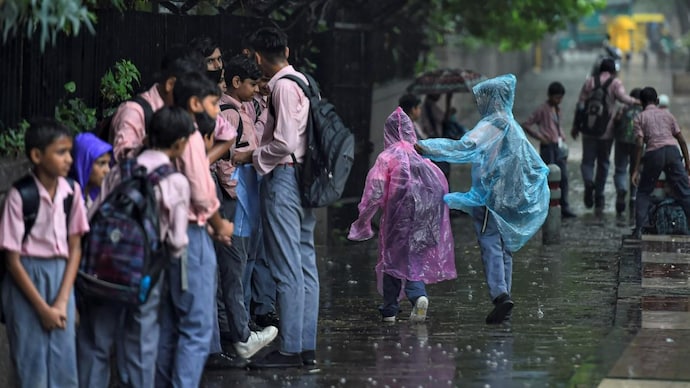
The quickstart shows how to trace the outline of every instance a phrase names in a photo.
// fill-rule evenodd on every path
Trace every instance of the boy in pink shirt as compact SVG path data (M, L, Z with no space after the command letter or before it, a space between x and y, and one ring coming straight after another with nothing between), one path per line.
M33 166L31 175L37 188L38 206L35 222L30 229L23 207L24 196L14 187L8 193L0 223L0 248L6 251L5 261L7 273L2 282L2 303L10 351L19 387L78 387L75 341L75 307L73 287L81 255L81 236L89 230L84 201L80 187L76 182L73 186L65 179L72 163L72 139L69 129L53 120L32 121L25 138L26 153Z
M83 299L81 311L81 321L78 334L79 377L81 387L109 387L111 350L116 341L118 381L124 386L149 387L154 386L155 368L160 330L159 311L161 296L162 280L153 285L146 303L136 307L95 299ZM193 120L184 109L177 107L164 107L155 113L148 131L149 148L145 150L137 157L136 164L146 168L147 174L166 164L170 164L183 153L187 145L189 136L195 131ZM188 223L187 214L190 198L190 190L188 180L181 173L173 173L160 180L155 189L158 214L160 218L159 233L160 241L168 246L171 261L179 261L188 243L187 230ZM116 167L105 179L101 192L92 207L92 212L122 180L120 167Z
M220 351L219 340L212 343L213 328L216 323L215 307L216 279L216 257L212 241L207 228L207 223L216 239L224 243L229 243L233 232L233 225L230 221L223 219L218 211L219 205L202 136L198 130L190 135L188 145L182 154L175 162L176 167L190 182L191 200L187 216L189 222L187 232L189 242L187 251L180 261L173 261L166 270L166 280L168 284L168 294L163 296L161 315L161 331L156 369L156 387L198 387L206 359L214 346L214 351ZM219 110L218 103L220 91L217 85L200 73L189 73L178 78L175 85L174 96L175 104L186 109L199 126L215 121Z

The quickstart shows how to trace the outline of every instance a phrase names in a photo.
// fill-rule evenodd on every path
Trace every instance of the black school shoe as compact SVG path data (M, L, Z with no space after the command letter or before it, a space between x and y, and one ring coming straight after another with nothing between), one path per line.
M248 366L252 369L275 368L294 368L303 366L303 362L300 354L294 354L286 355L275 349L273 352L267 354L264 358L251 362Z
M246 368L248 361L241 357L224 352L220 353L214 353L209 355L205 364L205 370L241 369Z
M504 293L495 298L493 302L495 306L493 310L487 315L486 320L486 324L499 324L505 321L507 317L509 317L514 306L514 302L510 298L510 296L506 293Z
M305 350L300 353L301 358L304 366L310 368L315 368L317 364L315 356L315 351L313 350Z
M280 326L280 321L278 315L273 311L263 315L256 315L254 321L257 325L263 328L270 326L273 326L279 328Z

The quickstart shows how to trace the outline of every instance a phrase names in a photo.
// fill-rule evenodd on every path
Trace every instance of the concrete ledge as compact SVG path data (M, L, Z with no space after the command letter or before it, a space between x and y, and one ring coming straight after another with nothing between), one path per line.
M690 94L690 73L684 72L673 73L673 78L672 82L673 88L673 94Z

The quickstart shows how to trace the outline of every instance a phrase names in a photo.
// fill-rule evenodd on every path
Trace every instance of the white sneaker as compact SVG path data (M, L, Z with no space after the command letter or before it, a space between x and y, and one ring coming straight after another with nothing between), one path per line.
M269 326L260 331L252 331L247 341L243 342L237 342L233 344L235 350L238 355L246 359L250 358L260 350L272 342L276 337L278 333L278 329L273 326Z
M390 316L388 317L382 317L382 322L391 323L395 323L396 321L396 316Z
M411 313L410 317L410 321L416 323L420 323L426 320L427 311L429 302L427 296L420 296L416 301Z

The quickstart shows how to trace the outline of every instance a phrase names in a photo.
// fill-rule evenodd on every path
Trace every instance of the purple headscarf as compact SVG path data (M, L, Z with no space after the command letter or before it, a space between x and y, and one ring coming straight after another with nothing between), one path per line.
M98 158L107 153L112 153L112 146L95 135L89 132L78 134L74 139L72 152L73 156L73 162L69 176L78 182L83 189L84 197L87 193L86 189L92 170L93 164ZM91 199L95 199L100 191L100 187L90 189L88 194Z

